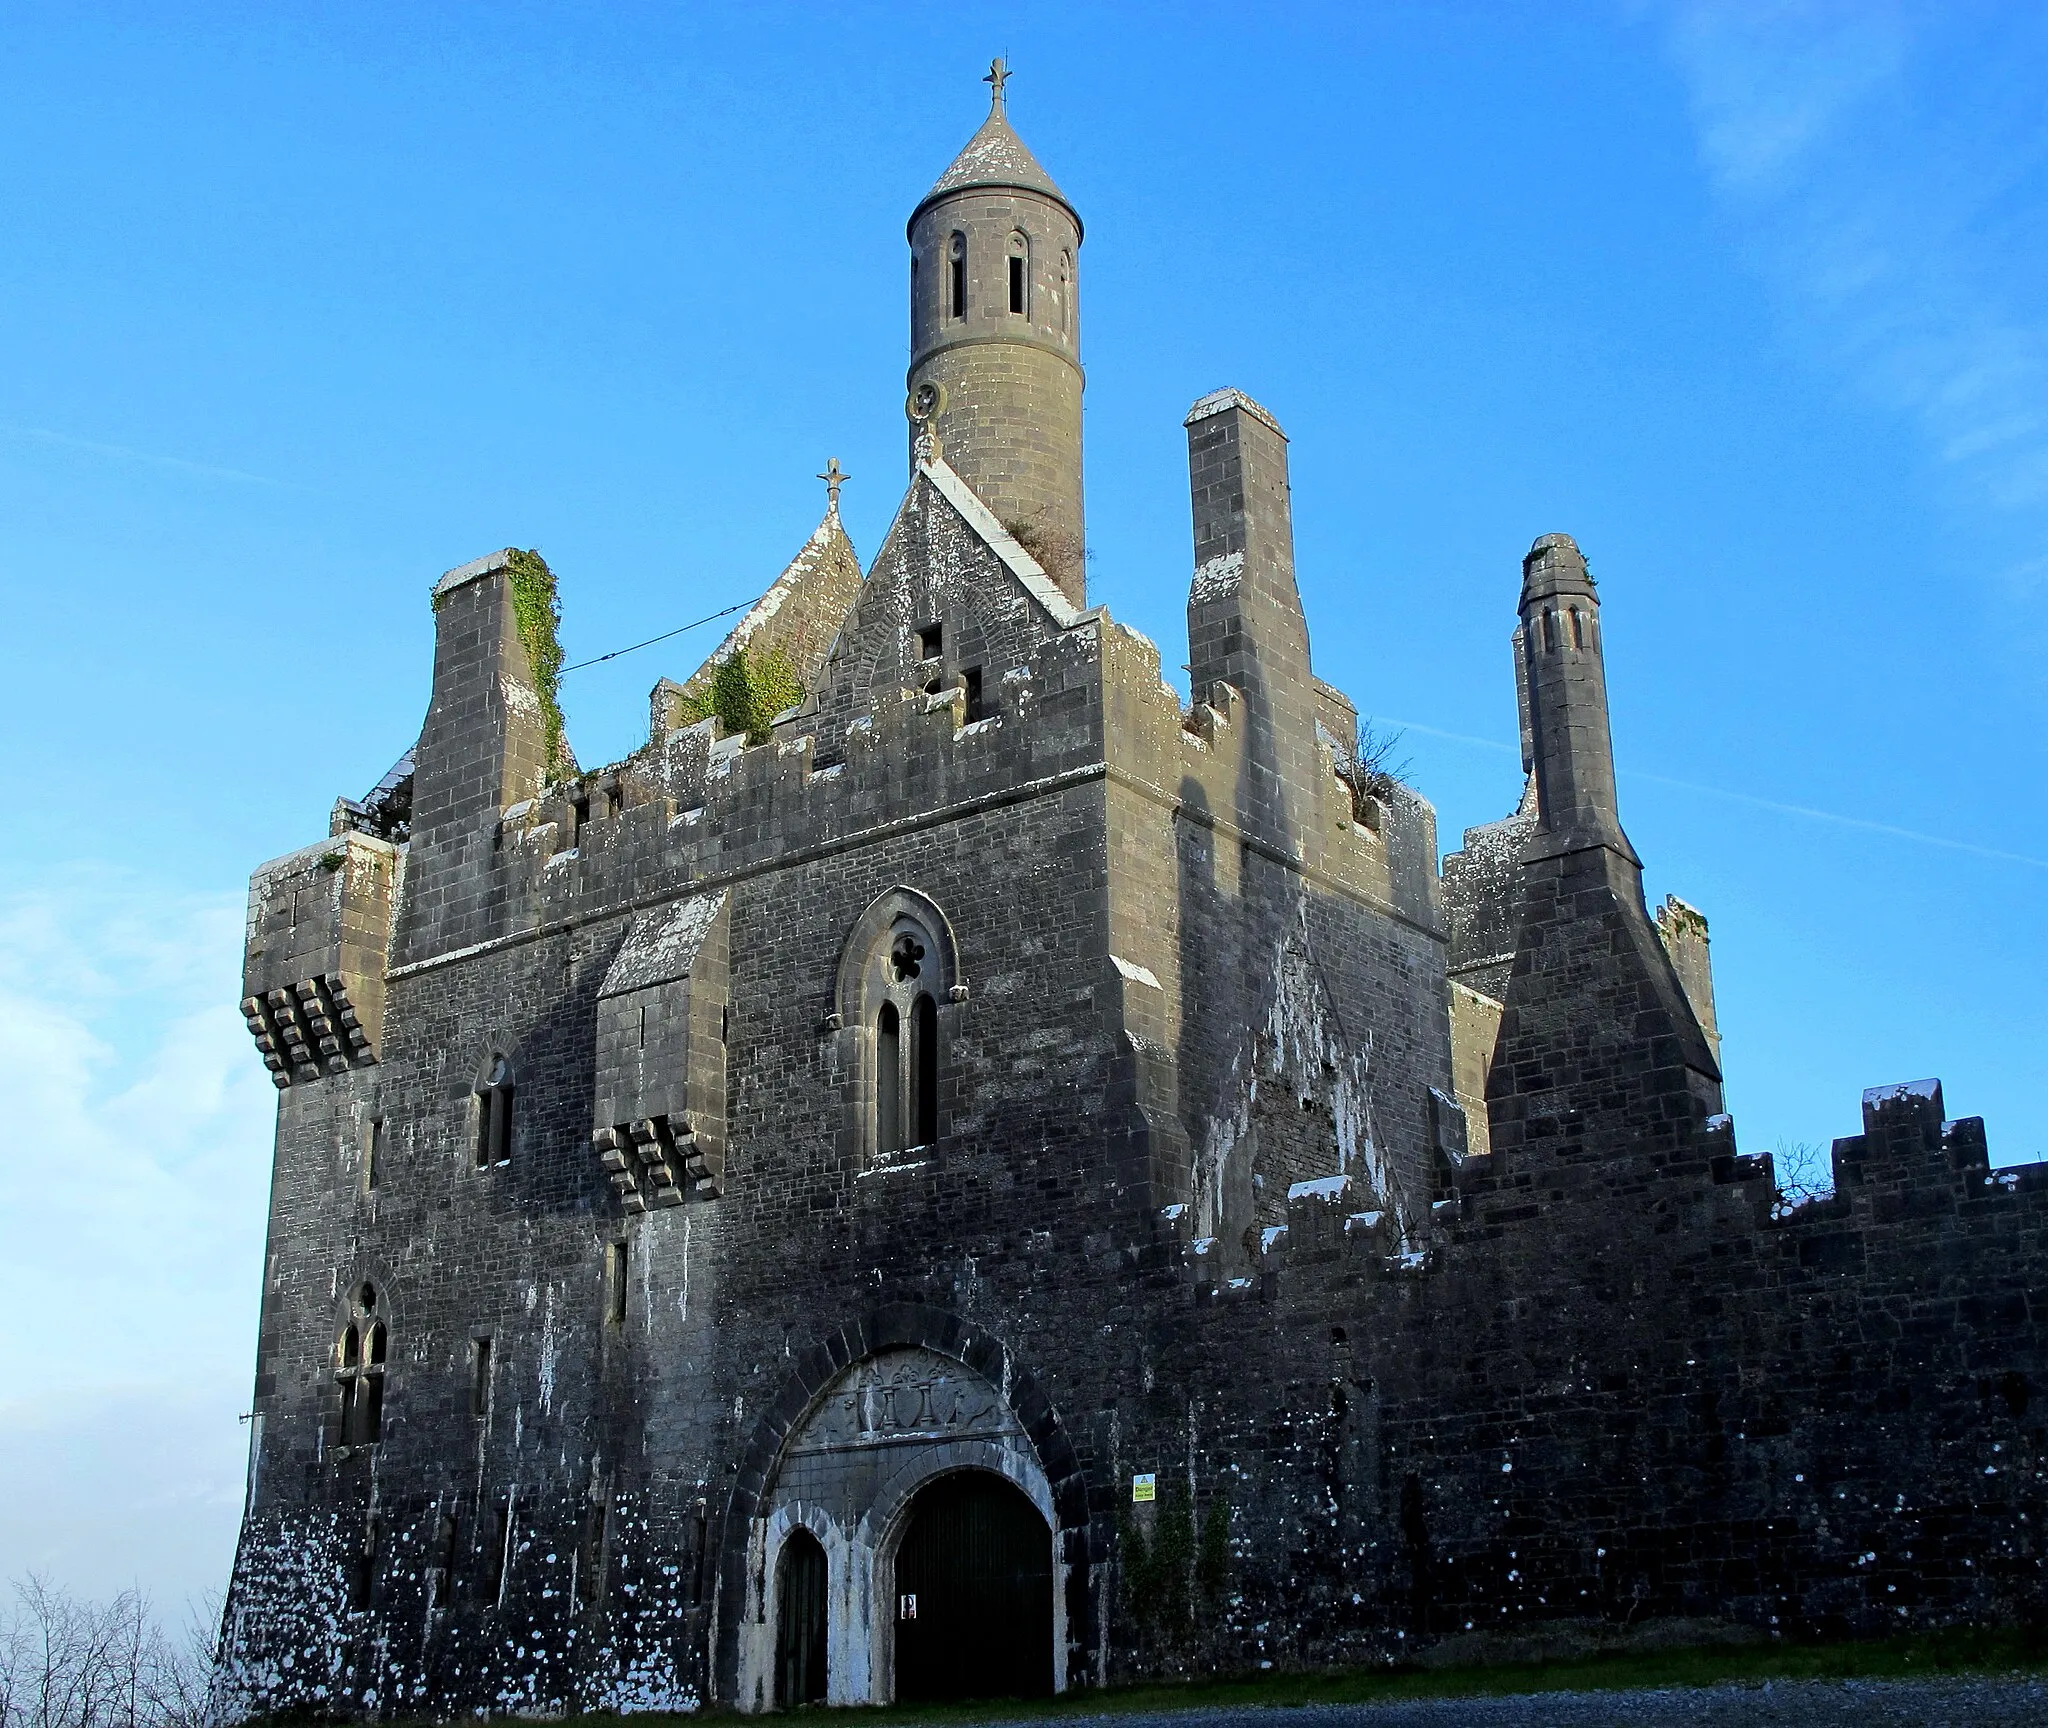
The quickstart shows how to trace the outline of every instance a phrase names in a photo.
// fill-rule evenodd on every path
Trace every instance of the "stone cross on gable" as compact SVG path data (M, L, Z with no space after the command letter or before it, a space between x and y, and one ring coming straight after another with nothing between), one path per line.
M850 476L841 469L836 457L828 459L827 469L816 477L825 482L828 492L828 509L836 514L839 506L839 496L841 487Z
M989 73L985 75L983 81L992 84L992 108L999 111L1004 107L1004 87L1011 74L1003 58L999 56L992 61Z

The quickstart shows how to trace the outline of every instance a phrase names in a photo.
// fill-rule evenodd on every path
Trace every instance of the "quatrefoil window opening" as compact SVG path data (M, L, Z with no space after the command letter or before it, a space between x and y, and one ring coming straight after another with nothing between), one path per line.
M903 930L896 935L890 951L889 962L891 981L899 984L920 977L921 964L927 949L910 930Z

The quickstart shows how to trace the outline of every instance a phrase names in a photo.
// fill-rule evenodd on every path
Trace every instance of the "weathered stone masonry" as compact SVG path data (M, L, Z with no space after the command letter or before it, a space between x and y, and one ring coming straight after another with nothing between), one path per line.
M1359 763L1353 706L1315 675L1294 576L1284 433L1241 392L1206 395L1187 417L1194 543L1187 706L1149 643L1087 603L1080 573L1078 219L998 108L919 211L913 382L912 478L865 579L833 511L734 638L787 652L808 693L760 746L675 716L686 683L657 686L648 746L601 771L552 764L505 553L451 571L435 589L435 682L419 743L369 799L338 803L333 837L263 867L252 882L244 1012L280 1095L247 1507L227 1615L233 1664L266 1703L349 1713L882 1700L924 1684L902 1584L936 1562L920 1516L938 1482L981 1482L1037 1530L1052 1582L1007 1685L1069 1687L1166 1669L1385 1660L1442 1640L1691 1619L1803 1634L2040 1617L2047 1182L1989 1166L1981 1123L1951 1120L1932 1081L1866 1094L1861 1134L1836 1142L1833 1197L1793 1208L1724 1117L1705 919L1677 900L1651 918L1613 794L1599 595L1567 536L1544 535L1525 561L1515 649L1529 796L1438 867L1431 807ZM943 345L955 216L977 323ZM1022 242L1025 309L991 305Z

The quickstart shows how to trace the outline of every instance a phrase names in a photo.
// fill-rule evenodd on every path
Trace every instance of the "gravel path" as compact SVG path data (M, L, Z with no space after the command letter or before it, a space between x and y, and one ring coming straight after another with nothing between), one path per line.
M2048 1728L2048 1678L1946 1679L1879 1681L1778 1681L1688 1689L1611 1692L1560 1692L1507 1697L1376 1704L1233 1708L1062 1718L1061 1728L1266 1728L1645 1728L1748 1728L1782 1724L1799 1728Z

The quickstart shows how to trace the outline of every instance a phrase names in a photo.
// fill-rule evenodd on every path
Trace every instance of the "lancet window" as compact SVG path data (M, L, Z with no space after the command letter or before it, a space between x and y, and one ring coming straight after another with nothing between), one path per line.
M1029 314L1029 240L1022 232L1013 232L1007 247L1008 309L1013 314Z
M511 1155L513 1110L515 1086L510 1062L501 1054L492 1053L475 1085L475 1163L478 1170L509 1162Z

